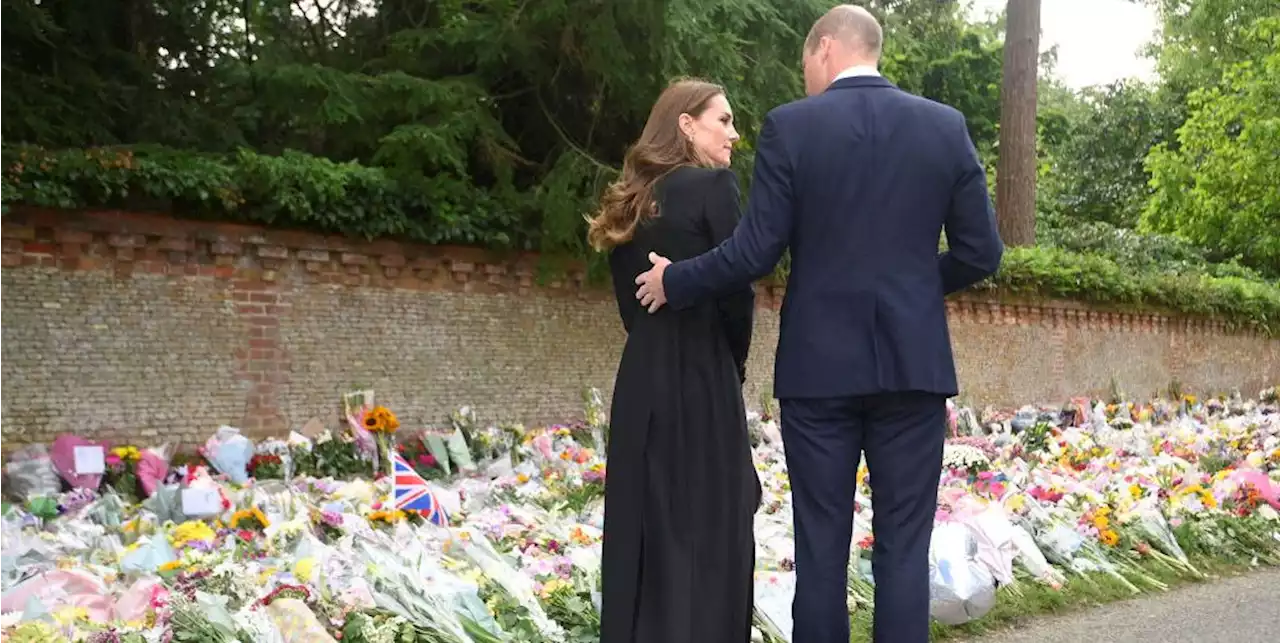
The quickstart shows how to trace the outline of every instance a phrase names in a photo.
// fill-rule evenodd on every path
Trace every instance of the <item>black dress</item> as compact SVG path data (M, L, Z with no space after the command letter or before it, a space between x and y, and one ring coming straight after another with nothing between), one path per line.
M742 393L753 319L754 293L749 285L720 301L706 301L679 312L666 307L651 315L636 300L634 278L652 266L646 257L651 250L674 261L695 257L731 235L739 219L739 193L733 172L684 166L672 172L655 186L658 215L641 225L630 243L612 250L610 263L619 309L628 337L616 378L610 418L602 571L602 643L743 643L749 640L752 616L754 555L753 517L762 492L751 458Z

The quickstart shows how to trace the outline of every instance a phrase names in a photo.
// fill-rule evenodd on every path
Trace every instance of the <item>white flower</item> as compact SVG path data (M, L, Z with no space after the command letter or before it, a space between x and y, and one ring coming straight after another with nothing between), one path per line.
M973 446L960 444L948 444L944 446L943 463L944 468L965 469L988 465L990 461L981 450Z

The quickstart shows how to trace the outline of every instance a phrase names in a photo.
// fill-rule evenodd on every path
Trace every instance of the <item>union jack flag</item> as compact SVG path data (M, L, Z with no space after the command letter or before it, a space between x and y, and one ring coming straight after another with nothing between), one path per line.
M432 523L446 527L448 523L447 514L423 477L417 473L401 455L395 454L393 458L394 480L393 496L395 509L410 511L419 511Z

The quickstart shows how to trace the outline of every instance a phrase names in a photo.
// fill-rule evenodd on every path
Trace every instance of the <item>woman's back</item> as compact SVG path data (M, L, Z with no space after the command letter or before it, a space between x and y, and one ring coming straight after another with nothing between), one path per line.
M634 294L636 290L634 278L652 267L647 254L654 252L675 261L695 257L715 247L720 240L715 239L710 228L705 208L715 175L721 171L691 166L676 169L658 182L655 191L655 200L658 205L658 215L639 223L631 241L613 249L609 259L615 293L624 325L630 332L632 322L644 311Z
M638 226L631 241L615 248L609 256L619 309L628 337L616 377L611 412L605 520L602 643L746 643L750 633L753 554L752 517L759 501L759 487L750 455L741 388L750 336L754 296L749 287L725 298L678 311L666 308L652 315L636 300L634 278L649 268L648 253L657 252L673 259L690 258L707 251L731 234L738 217L736 179L727 171L682 166L660 180L654 191L659 213Z

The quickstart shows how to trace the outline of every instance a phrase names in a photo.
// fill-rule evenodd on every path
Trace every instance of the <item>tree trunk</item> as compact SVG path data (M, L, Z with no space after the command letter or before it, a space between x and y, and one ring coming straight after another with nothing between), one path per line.
M1006 30L1004 49L996 197L996 212L1000 236L1007 246L1035 245L1037 156L1036 147L1037 74L1039 58L1040 0L1009 0L1007 5Z

